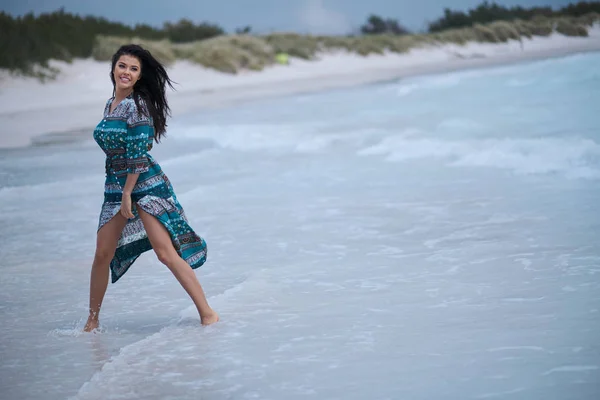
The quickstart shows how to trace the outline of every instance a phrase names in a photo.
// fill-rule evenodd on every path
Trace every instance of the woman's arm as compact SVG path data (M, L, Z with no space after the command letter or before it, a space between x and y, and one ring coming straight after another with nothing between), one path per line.
M134 218L132 211L132 206L131 195L134 187L140 174L138 173L133 174L129 173L127 176L126 182L123 190L120 213L125 217L129 219Z
M149 165L147 155L148 147L148 143L151 139L152 131L152 122L149 118L144 116L148 114L146 109L144 113L138 113L137 108L131 111L127 124L127 133L125 138L127 177L123 190L121 208L121 214L127 218L133 218L131 196L137 181L141 173L148 171Z

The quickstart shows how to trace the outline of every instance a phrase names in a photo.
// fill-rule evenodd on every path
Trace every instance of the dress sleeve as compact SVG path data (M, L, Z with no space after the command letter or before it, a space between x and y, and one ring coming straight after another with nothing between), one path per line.
M141 112L134 106L131 111L127 121L126 150L126 166L128 174L140 174L149 170L149 163L147 153L151 147L153 136L153 124L151 119L144 104L140 104Z

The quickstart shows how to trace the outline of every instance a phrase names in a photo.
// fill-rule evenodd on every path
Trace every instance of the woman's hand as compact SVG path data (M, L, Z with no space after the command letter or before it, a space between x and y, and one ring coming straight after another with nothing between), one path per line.
M132 208L131 195L127 194L124 193L122 196L122 200L121 205L120 212L125 218L130 219L134 218L134 216L132 212Z

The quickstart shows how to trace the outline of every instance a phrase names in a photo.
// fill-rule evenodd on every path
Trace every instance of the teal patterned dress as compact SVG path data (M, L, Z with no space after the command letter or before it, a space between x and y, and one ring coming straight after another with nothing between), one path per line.
M158 164L149 153L153 145L154 133L153 123L143 100L139 99L137 107L132 94L119 103L111 113L109 109L114 98L109 99L104 110L104 117L94 130L94 139L106 154L105 170L106 174L104 200L99 220L98 231L120 211L123 188L129 173L140 173L131 195L134 218L128 221L119 239L115 254L110 264L112 284L119 280L142 253L152 248L141 220L137 212L137 207L154 216L167 229L177 253L195 270L206 262L207 248L204 239L197 235L189 225L183 209L177 199L171 183Z

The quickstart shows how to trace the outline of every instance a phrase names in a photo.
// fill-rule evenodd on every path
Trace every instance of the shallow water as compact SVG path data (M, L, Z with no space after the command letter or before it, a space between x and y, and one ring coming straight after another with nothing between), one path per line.
M208 263L196 272L223 321L203 329L182 288L150 252L142 256L119 283L110 285L103 309L103 330L97 335L79 334L86 314L89 272L102 196L103 155L93 142L0 152L0 251L0 397L8 399L246 399L399 399L600 399L600 247L596 239L600 221L600 120L596 105L600 103L600 71L589 67L600 63L600 54L588 54L521 65L423 77L332 92L268 100L181 117L171 122L169 138L152 152L170 177L192 224L208 243Z

